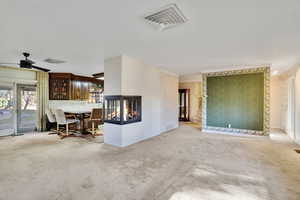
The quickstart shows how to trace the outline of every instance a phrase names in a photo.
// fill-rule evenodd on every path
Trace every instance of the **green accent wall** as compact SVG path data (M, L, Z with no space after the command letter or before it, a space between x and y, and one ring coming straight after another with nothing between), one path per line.
M207 77L207 125L210 126L228 128L228 124L231 124L231 128L255 130L263 130L263 120L264 98L264 73L257 73L255 74L246 74L225 76Z

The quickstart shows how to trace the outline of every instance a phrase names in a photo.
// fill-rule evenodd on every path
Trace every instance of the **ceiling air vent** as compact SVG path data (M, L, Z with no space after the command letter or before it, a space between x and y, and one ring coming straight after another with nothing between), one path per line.
M157 11L149 13L148 15L144 16L144 19L149 23L157 27L161 31L165 29L177 26L186 22L187 22L187 18L183 15L182 11L180 10L176 4L171 4L162 8Z
M64 63L67 61L60 60L58 59L48 58L44 60L45 62L53 64L59 64Z

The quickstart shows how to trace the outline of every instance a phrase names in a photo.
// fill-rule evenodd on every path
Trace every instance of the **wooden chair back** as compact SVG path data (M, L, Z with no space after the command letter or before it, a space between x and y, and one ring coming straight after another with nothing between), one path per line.
M102 119L102 115L103 109L101 108L93 108L92 111L90 118L90 120L99 121L103 120Z

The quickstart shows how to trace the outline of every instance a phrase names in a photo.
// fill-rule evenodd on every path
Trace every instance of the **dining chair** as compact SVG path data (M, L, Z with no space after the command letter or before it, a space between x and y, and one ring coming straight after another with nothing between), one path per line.
M79 120L75 119L67 119L65 114L63 110L61 109L56 109L55 112L55 116L57 123L57 132L59 132L59 126L61 125L65 125L66 129L66 135L62 135L61 139L65 137L69 136L69 125L71 124L75 124L79 122Z
M56 124L56 120L54 114L50 111L52 110L46 109L46 115L50 124L51 124L50 129L51 131L51 127L55 124ZM52 134L59 134L57 130L54 132L50 132L49 135Z
M95 126L95 122L102 122L103 116L102 118L102 114L103 110L100 108L93 108L90 116L90 120L92 123L92 135L94 136L96 135Z

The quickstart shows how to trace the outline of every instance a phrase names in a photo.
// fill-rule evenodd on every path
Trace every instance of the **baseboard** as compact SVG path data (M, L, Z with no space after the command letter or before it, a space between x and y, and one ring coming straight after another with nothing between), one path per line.
M295 143L299 145L300 145L300 140L294 140Z
M227 133L241 134L258 135L269 135L269 133L265 133L264 131L252 130L245 129L229 128L219 127L207 126L202 128L204 132L209 131L228 132Z
M286 133L283 129L279 128L271 127L273 128L270 128L271 133L273 131L278 131Z

